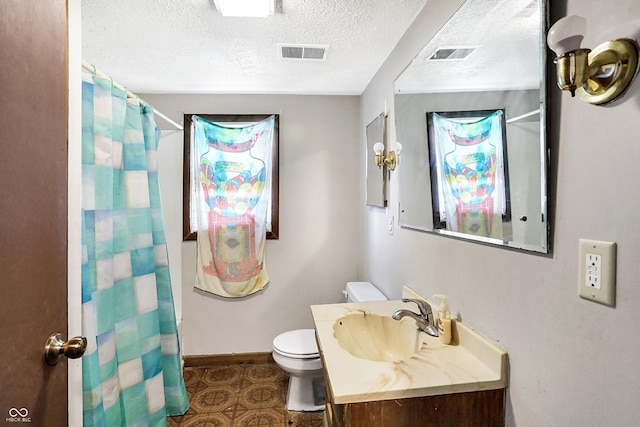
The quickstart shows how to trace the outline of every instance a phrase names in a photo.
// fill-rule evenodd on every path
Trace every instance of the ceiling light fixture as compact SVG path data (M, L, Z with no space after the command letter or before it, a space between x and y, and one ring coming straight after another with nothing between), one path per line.
M213 0L214 3L221 15L229 17L266 17L274 14L275 8L275 0Z

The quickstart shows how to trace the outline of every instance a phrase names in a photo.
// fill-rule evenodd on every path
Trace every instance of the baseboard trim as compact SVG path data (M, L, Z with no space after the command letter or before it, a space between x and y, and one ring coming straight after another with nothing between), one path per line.
M183 357L185 367L202 367L223 365L230 364L243 364L262 363L273 362L272 354L269 352L261 352L259 353L240 353L228 354L206 355L189 355Z

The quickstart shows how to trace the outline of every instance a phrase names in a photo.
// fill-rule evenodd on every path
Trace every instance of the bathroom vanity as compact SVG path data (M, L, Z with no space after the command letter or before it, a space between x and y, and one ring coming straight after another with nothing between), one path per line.
M505 389L487 391L460 393L425 397L387 400L367 402L339 404L333 403L327 394L326 419L329 427L372 427L376 426L385 427L459 427L464 426L485 427L499 427L505 425Z
M507 353L462 322L454 322L452 345L443 345L439 339L417 330L415 321L409 317L397 321L390 318L397 309L415 309L415 305L397 300L386 301L317 305L311 307L316 330L319 351L322 359L327 389L326 421L333 427L371 427L480 426L495 427L504 425L505 403L505 389L507 385ZM422 299L406 286L402 294L408 297Z

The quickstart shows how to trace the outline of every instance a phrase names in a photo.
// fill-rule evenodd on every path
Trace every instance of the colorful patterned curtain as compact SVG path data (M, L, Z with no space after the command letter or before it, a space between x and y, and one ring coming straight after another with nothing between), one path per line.
M110 80L83 73L83 132L82 136L83 240L82 288L83 334L88 338L88 347L83 359L83 412L84 426L166 426L166 415L182 415L189 407L181 367L180 353L158 184L156 157L159 133L154 121L153 110L138 99L128 99L125 92L114 87Z
M436 113L432 113L439 174L439 179L447 225L447 229L485 237L502 238L501 220L505 209L506 192L504 169L503 147L502 110L498 110L483 118L470 122L446 118ZM494 228L494 222L501 226Z
M275 117L271 116L263 121L240 127L225 127L193 115L192 128L191 170L198 172L193 174L191 183L192 229L197 230L198 251L195 287L225 297L242 297L263 289L269 281L265 263L266 233L270 226L271 160Z

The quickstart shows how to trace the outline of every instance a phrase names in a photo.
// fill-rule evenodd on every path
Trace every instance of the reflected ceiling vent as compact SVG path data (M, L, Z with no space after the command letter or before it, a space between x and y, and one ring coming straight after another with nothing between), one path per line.
M323 45L312 45L290 44L279 44L278 49L280 58L285 59L312 60L326 60L326 52L329 46Z
M476 47L466 46L464 47L448 47L438 48L429 58L430 61L445 60L461 60L465 59L473 52L478 48Z

